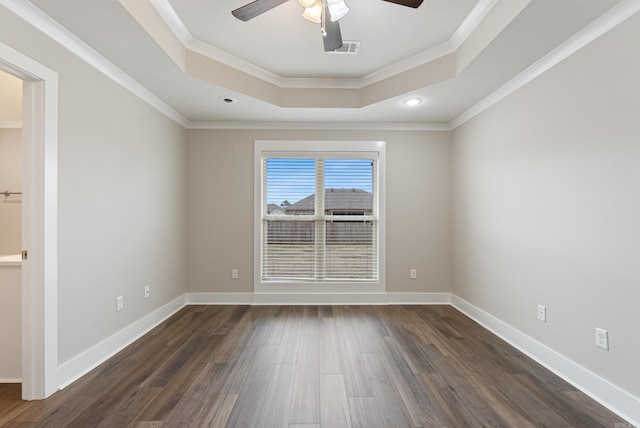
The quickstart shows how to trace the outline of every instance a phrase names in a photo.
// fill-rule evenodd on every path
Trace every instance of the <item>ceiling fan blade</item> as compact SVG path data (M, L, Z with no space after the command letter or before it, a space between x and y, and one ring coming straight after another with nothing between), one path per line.
M423 0L383 0L385 1L400 5L409 7L414 8L418 8L423 2Z
M243 21L247 21L260 15L267 11L276 7L288 1L289 0L256 0L232 11L233 16Z
M327 52L335 51L343 46L343 44L339 22L340 21L332 21L328 18L325 22L325 29L326 35L323 36L324 51ZM325 16L330 16L327 8L325 8Z

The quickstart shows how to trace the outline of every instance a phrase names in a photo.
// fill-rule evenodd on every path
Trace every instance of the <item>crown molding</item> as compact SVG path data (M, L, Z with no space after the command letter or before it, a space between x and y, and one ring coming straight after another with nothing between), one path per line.
M117 67L84 42L70 32L39 9L30 2L18 0L0 0L0 4L49 37L111 79L130 92L153 107L173 121L185 127L189 124L187 119Z
M250 122L228 121L190 121L187 127L189 129L232 130L338 130L361 131L451 131L450 125L445 123L390 123L368 122L274 122Z
M396 75L416 68L427 63L431 62L457 51L463 43L467 40L478 25L489 13L498 2L500 0L480 0L473 9L450 39L447 41L382 69L372 73L360 79L361 82L360 87L371 85Z
M171 5L168 0L148 0L158 13L158 14L173 34L183 45L185 49L191 50L204 56L281 88L302 89L360 89L408 71L453 53L472 33L477 26L492 9L499 0L480 0L453 35L451 39L406 59L395 63L360 78L300 78L280 76L201 40L193 37Z
M640 3L636 0L624 0L620 3L534 64L463 113L448 123L369 123L365 122L349 123L281 122L236 122L214 121L190 121L172 108L78 38L45 14L31 3L18 0L0 0L0 4L48 36L135 95L177 123L188 129L260 129L391 130L447 131L457 128L508 96L616 26L640 11ZM436 57L439 52L447 52L458 47L499 0L481 0L450 41L408 59L404 65L423 61L428 57ZM379 74L367 76L363 79L305 79L282 78L266 71L282 86L295 88L313 87L330 88L350 88L383 79L394 72L390 69L386 69ZM174 34L180 34L180 41L185 40L189 33L177 29L175 22L171 28ZM16 122L0 122L0 126L5 128L18 127ZM190 48L205 49L194 39L188 42ZM161 5L166 0L148 0ZM227 53L229 62L236 57ZM225 54L220 49L217 54ZM217 49L205 44L209 48Z
M500 0L480 0L473 9L450 39L449 42L451 45L453 50L457 50L462 45L489 13Z
M524 86L601 36L640 11L640 2L636 0L624 0L611 9L539 60L492 93L450 122L449 125L452 130L462 125Z

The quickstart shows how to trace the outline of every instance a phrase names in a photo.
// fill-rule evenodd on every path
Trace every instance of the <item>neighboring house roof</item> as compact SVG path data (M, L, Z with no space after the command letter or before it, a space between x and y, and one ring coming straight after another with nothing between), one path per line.
M282 211L281 212L277 214L283 214L283 210L279 205L275 204L268 204L267 207L267 213L270 214L274 213L274 211L278 210Z
M373 204L373 195L365 190L357 189L325 189L325 210L331 211L342 210L358 210L371 211ZM305 211L303 212L313 211L315 206L315 194L313 194L293 204L286 208L286 213Z

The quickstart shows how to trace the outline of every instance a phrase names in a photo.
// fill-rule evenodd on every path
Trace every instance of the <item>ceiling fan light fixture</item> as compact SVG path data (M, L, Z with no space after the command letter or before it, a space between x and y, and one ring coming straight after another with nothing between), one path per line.
M303 18L311 22L316 23L321 23L321 18L323 6L322 4L322 0L318 0L310 7L306 7L302 15Z
M331 18L331 21L338 21L348 14L350 9L346 4L344 0L327 0L327 4Z

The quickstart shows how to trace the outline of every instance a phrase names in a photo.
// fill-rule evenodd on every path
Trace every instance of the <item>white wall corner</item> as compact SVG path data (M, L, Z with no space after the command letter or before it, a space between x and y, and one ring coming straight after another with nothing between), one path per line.
M183 294L161 307L88 349L70 360L62 364L58 368L58 377L59 389L62 389L78 379L92 370L120 351L128 346L184 307L186 303L185 294Z
M634 426L640 426L640 398L636 397L543 344L490 314L452 293L451 298L452 306L531 358L587 395L624 419Z

